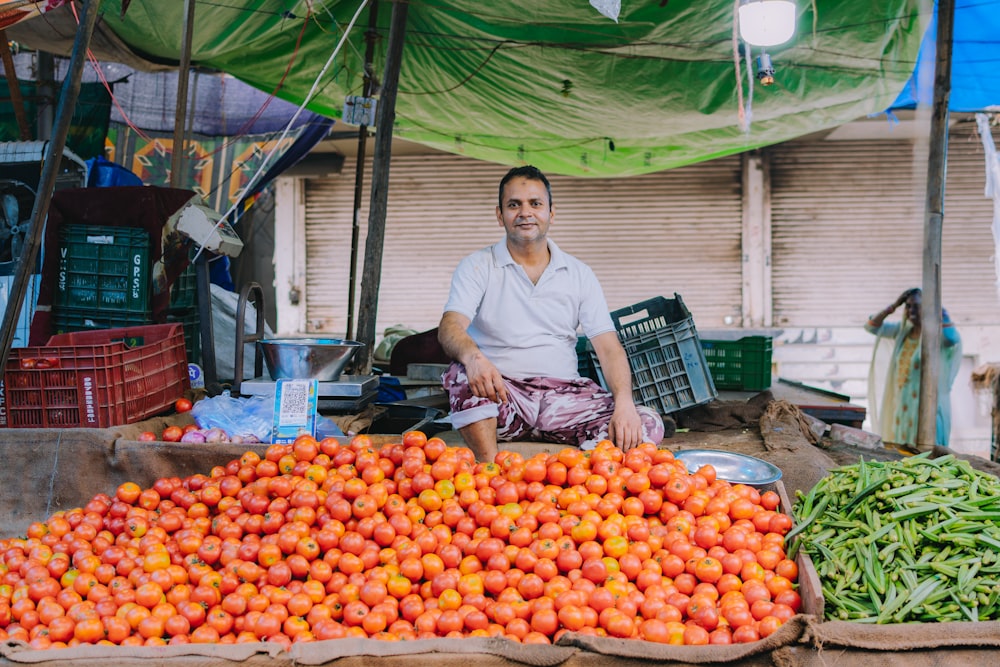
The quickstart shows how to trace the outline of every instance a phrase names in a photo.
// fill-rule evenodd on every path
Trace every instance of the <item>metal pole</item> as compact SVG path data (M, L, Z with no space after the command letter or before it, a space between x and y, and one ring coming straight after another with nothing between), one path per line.
M938 380L941 369L941 342L942 338L940 281L942 236L946 179L951 61L955 0L939 0L934 89L927 177L924 235L922 293L921 377L917 440L916 445L919 450L930 450L936 443Z
M345 338L353 339L356 280L361 203L363 192L364 174L368 128L366 124L359 125L356 165L349 279L347 325ZM378 0L370 2L368 29L366 33L366 47L364 69L364 97L372 97L375 89L375 80L372 74L372 64L377 33Z
M365 344L363 361L357 365L361 374L369 374L374 350L375 325L386 219L392 136L395 113L395 105L409 3L405 1L395 1L393 5L384 75L378 107L369 214L368 234L366 242L359 314L358 341Z
M19 259L7 306L3 316L2 331L2 348L4 364L9 356L17 322L23 305L32 269L35 265L42 243L44 225L62 160L62 156L80 89L82 73L99 10L100 0L86 0L83 6L69 67L61 91L52 138L46 146L41 175L31 216L31 226Z
M176 104L175 109L175 125L172 144L170 186L176 188L181 187L183 183L182 179L185 137L186 118L188 106L188 84L191 61L191 45L193 34L195 0L184 0L185 14L181 50L181 58L179 63Z

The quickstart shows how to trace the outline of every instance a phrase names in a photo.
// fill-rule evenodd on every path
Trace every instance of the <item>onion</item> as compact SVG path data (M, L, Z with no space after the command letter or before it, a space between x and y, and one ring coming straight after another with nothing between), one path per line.
M249 443L247 444L257 443L261 442L260 438L255 434L251 433L252 434L247 434L242 436L243 440L243 443Z
M205 443L227 443L231 441L227 433L223 429L216 427L214 427L204 431Z
M229 442L233 444L242 444L246 441L243 435L236 435L230 436Z
M190 443L205 443L206 439L204 433L199 430L192 430L183 434L179 442Z

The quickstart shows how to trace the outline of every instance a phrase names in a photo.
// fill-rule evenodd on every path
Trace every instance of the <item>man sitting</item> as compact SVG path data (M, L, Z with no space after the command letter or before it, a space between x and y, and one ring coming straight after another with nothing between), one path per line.
M498 451L497 440L538 440L578 446L608 438L625 451L646 441L659 443L664 433L663 421L656 411L633 403L630 364L615 330L601 286L591 268L560 249L547 235L555 216L549 181L536 167L527 166L511 169L500 182L496 218L505 231L505 239L463 258L453 275L449 297L439 327L439 342L453 361L443 377L444 388L448 391L452 422L480 461L492 461ZM576 348L578 327L590 340L603 370L609 391L579 375Z

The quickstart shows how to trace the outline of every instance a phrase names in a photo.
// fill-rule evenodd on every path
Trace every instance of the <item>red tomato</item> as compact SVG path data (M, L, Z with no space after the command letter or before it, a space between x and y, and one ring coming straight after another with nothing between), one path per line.
M174 405L176 413L181 413L186 412L192 409L193 404L189 399L181 398L176 400Z
M137 437L137 441L156 441L157 437L155 433L151 431L142 431Z
M180 427L173 425L175 426L169 426L165 428L161 435L162 440L166 442L179 442L183 435L183 431Z

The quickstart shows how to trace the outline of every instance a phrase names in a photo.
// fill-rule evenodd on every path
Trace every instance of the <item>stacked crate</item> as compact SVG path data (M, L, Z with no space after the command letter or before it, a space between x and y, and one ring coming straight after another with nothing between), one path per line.
M66 333L52 336L46 346L15 348L3 369L5 393L0 404L0 425L12 428L64 428L79 427L102 428L137 422L165 411L190 387L181 326L162 324Z
M59 231L59 271L54 302L53 327L55 334L152 324L149 234L143 228L67 225ZM181 324L184 332L185 346L190 361L197 364L200 359L200 339L198 322L195 266L192 262L172 284L166 322Z
M196 266L192 260L171 286L169 306L166 319L167 323L177 323L183 326L185 345L189 361L193 363L200 363L200 330L198 308Z
M53 318L55 334L69 332L143 325L151 322L150 287L149 234L141 228L68 225L59 230L59 271L56 283Z

